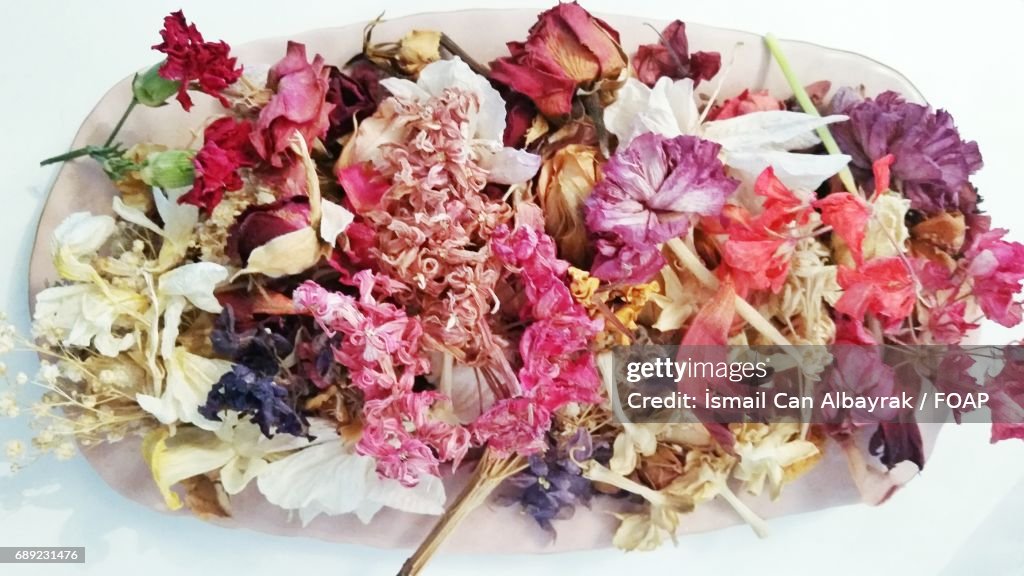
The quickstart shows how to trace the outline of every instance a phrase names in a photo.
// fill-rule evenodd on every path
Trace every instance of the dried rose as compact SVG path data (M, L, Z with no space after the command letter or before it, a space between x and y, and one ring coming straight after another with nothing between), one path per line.
M530 98L544 115L554 117L567 115L571 110L573 97L579 87L589 87L599 80L618 78L627 64L627 58L621 47L618 33L603 21L592 16L575 2L561 4L541 14L536 24L531 28L526 42L512 42L508 44L510 56L497 59L491 65L491 78Z
M659 43L640 46L633 61L633 68L639 80L649 86L653 86L659 78L666 77L676 80L687 78L693 79L695 86L703 80L709 80L717 74L721 66L721 55L716 52L698 52L690 53L684 23L676 19L661 32Z
M585 266L588 256L588 242L586 229L583 219L583 204L601 177L601 154L596 148L572 143L558 150L543 163L537 182L537 198L544 212L546 232L557 241L561 257L576 265Z
M335 67L330 67L328 90L325 98L327 103L335 105L329 114L329 127L326 139L332 142L354 130L357 122L371 115L388 92L380 84L380 71L365 62L354 64L346 73Z
M294 133L298 132L310 147L315 139L324 137L329 126L329 115L336 105L326 101L330 71L324 65L322 56L317 55L311 63L307 61L306 50L303 44L289 41L286 56L272 67L268 73L267 87L276 91L267 106L261 110L251 140L259 156L275 167L283 167L290 145L290 141Z
M441 59L440 51L442 35L439 31L423 30L410 30L400 41L374 44L369 43L369 35L372 31L372 25L367 31L366 41L364 45L364 55L376 65L383 68L390 69L399 74L414 76L420 72L425 66Z
M221 92L239 79L242 73L242 67L235 67L236 59L229 56L230 48L225 42L207 42L194 25L187 22L181 10L164 17L164 27L160 33L163 41L152 48L167 55L157 70L158 79L149 73L138 76L132 88L137 100L147 106L160 106L175 88L179 102L186 111L192 107L192 101L187 91L194 88L218 99L222 105L228 106L228 102Z
M300 197L267 205L250 207L239 216L229 232L228 245L228 253L239 258L245 264L254 250L281 236L310 227L310 206L307 198Z

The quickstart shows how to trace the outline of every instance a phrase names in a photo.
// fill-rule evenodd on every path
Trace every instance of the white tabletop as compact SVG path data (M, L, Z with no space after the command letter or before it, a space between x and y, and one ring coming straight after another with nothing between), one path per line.
M923 474L881 508L851 506L771 521L771 537L759 541L745 526L687 538L656 552L624 554L614 550L535 557L438 557L426 573L440 575L566 574L619 575L628 573L837 575L875 574L1024 575L1024 442L988 445L988 426L946 427ZM493 3L476 0L311 1L293 2L110 1L66 2L35 0L7 10L0 22L0 126L0 153L5 171L0 203L0 268L9 272L0 286L0 305L22 329L27 327L26 276L34 225L56 170L38 168L38 160L63 150L94 103L115 81L155 60L151 51L162 16L180 6L208 37L235 43L312 28L367 20L386 10L388 16L489 5L547 7L549 2L508 0ZM1022 181L1024 77L1021 73L1024 50L1017 27L1024 21L1024 0L955 3L864 0L842 2L765 0L668 2L664 0L586 0L589 10L688 20L806 40L862 53L896 67L914 82L934 105L952 110L965 138L979 141L986 165L975 180L997 225L1013 229L1012 238L1024 241L1024 185ZM216 528L191 518L165 516L129 502L107 488L82 459L67 462L41 462L11 478L0 472L0 546L86 546L86 565L0 567L0 574L142 574L146 576L244 573L248 576L290 574L394 574L406 554ZM994 344L1024 337L1024 330L985 326L982 341ZM0 440L28 435L24 428L0 421ZM30 372L33 361L27 356L19 367Z

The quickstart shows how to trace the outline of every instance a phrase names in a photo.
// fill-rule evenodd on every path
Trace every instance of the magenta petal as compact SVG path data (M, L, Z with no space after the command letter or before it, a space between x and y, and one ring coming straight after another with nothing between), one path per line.
M370 163L361 163L336 170L336 176L355 212L360 214L377 209L384 195L390 187L388 183L375 172Z

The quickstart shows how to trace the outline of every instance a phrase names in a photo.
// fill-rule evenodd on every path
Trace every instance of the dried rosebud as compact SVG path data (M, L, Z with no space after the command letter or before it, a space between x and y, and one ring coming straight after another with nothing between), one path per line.
M621 47L618 32L574 2L561 4L541 14L536 24L531 28L526 43L512 42L508 44L510 54L491 63L491 78L530 98L544 115L554 117L567 115L572 110L572 99L579 87L586 88L601 80L617 79L626 67L628 60Z
M310 208L307 198L297 198L262 206L255 206L248 209L239 216L229 233L228 246L228 253L237 256L243 263L247 262L250 255L254 250L281 236L306 228L310 226Z
M690 53L684 23L677 20L667 26L660 35L660 43L640 45L633 61L634 70L638 79L652 88L659 78L666 77L676 80L687 78L693 79L695 87L703 80L709 80L717 74L721 66L721 55L716 52L698 52Z
M328 142L334 144L337 139L353 131L357 122L373 114L388 92L380 85L381 71L366 61L354 64L346 73L335 67L330 67L326 102L335 105L329 115L329 127L327 137Z
M441 59L440 51L442 38L441 32L430 30L411 30L400 40L396 42L372 43L371 38L374 29L379 21L373 21L366 29L364 33L363 55L377 66L398 75L416 76L426 65Z
M583 145L571 144L558 150L543 162L537 184L537 196L545 216L545 230L557 241L560 256L578 266L586 266L589 246L582 205L601 177L601 163L600 152L595 148Z
M785 103L771 96L767 90L759 90L751 91L747 89L737 96L726 100L723 104L714 107L708 115L708 121L723 120L755 112L783 110L785 107Z
M196 151L190 150L169 150L149 154L146 159L139 173L141 180L149 185L165 189L174 189L191 185L195 176L195 172L192 161Z
M276 92L268 105L261 110L251 137L252 143L259 156L275 167L284 167L293 135L298 132L310 148L315 139L325 137L329 124L329 115L335 105L326 101L329 81L329 71L320 55L316 55L311 62L307 61L305 45L289 41L286 55L269 70L266 85Z

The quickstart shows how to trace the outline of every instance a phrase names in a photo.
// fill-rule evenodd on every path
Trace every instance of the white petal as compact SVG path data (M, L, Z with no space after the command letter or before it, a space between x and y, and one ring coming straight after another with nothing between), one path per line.
M480 165L489 172L488 180L494 183L508 185L518 184L531 179L535 176L541 165L541 160L540 156L518 149L506 147L495 153L485 152L481 154Z
M87 212L78 212L67 217L53 232L51 249L53 254L62 249L77 257L90 255L98 251L116 230L116 223L113 218L107 215L95 216Z
M724 120L708 122L703 127L703 135L706 139L719 143L724 149L737 151L768 148L776 150L795 150L809 148L820 141L814 131L819 127L846 120L847 116L837 115L821 117L799 112L787 111L760 111Z
M419 102L429 99L430 94L415 83L405 79L397 78L385 78L379 82L393 96L403 101L412 102Z
M429 64L420 72L417 85L433 96L440 96L447 88L458 88L477 94L479 101L480 109L475 128L472 133L479 139L498 142L502 140L505 127L505 104L499 93L494 89L486 78L477 74L464 62L458 58L447 60L440 60Z
M787 187L797 190L815 190L826 180L837 173L850 162L850 157L846 155L825 155L803 154L769 150L765 151L734 152L730 151L726 153L725 164L739 174L744 182L752 184L765 168L772 166L776 175Z
M699 114L694 97L692 80L688 79L673 81L668 78L660 78L652 90L635 78L629 78L617 94L616 101L605 108L604 119L606 128L618 137L620 148L627 145L638 136L645 133L653 133L668 137L696 133Z
M205 403L210 391L221 376L231 370L232 363L222 360L205 358L191 353L182 347L177 347L164 361L166 380L162 396L158 398L147 395L137 395L136 399L140 406L164 424L171 424L177 422L192 423L204 429L211 430L221 427L219 423L209 421L198 413L199 407Z
M354 214L342 206L327 200L322 200L321 207L320 235L323 240L329 243L332 247L336 247L337 236L347 229L354 219Z
M141 211L133 207L126 205L118 195L113 200L113 210L121 219L151 231L162 236L164 231L158 226Z
M211 313L219 313L223 308L214 295L214 288L228 278L228 270L222 265L210 262L200 262L183 265L162 275L159 280L159 294L169 296L183 296L191 303L198 308Z

